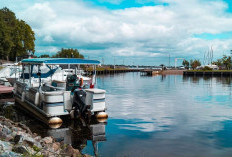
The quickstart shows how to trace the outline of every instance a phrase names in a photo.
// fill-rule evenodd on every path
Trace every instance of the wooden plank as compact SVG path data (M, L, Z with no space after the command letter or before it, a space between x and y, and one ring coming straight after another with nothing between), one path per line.
M12 92L14 88L12 87L8 87L1 85L0 86L0 94L11 93Z

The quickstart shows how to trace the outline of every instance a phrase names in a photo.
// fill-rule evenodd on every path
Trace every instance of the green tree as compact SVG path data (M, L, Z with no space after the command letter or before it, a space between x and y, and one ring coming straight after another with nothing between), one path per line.
M34 54L35 50L34 51L35 46L34 42L35 40L34 33L30 26L23 21L16 18L15 14L7 8L6 7L2 9L0 9L0 56L2 59L6 59L15 60L16 56L18 56L30 54Z
M193 69L196 69L197 66L201 66L201 62L200 61L195 59L196 60L190 60L190 64Z
M228 56L224 55L222 59L221 58L223 65L227 68L225 69L230 70L231 68L231 64L232 66L231 62L232 60L231 61L231 56Z
M81 55L77 49L71 49L73 48L67 49L62 48L61 51L58 51L57 54L52 57L55 58L84 58L84 56L82 54Z
M42 55L41 54L40 58L50 58L50 56L46 54Z
M222 66L223 64L223 63L222 59L216 59L218 60L211 63L218 66Z
M183 60L182 64L187 70L189 67L189 62L187 60Z

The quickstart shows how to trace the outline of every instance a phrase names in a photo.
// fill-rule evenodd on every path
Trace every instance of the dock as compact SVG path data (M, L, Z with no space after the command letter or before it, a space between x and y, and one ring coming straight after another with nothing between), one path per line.
M141 70L140 72L141 76L151 76L159 74L164 75L183 75L183 72L186 70L156 70L150 69L152 70Z
M13 87L9 87L1 85L0 86L0 94L5 94L12 93L12 92L14 88Z
M0 86L0 105L1 103L10 102L14 102L13 90L14 88L13 87L9 87L1 85Z
M160 70L156 70L150 69L152 70L141 70L140 73L141 76L150 76L160 74L161 71Z
M230 77L232 76L232 71L184 71L183 75L186 76L210 76L208 77L212 76L223 77L221 76Z
M116 70L112 69L110 70L96 70L96 74L98 75L111 74L123 73L130 72L138 72L141 70L137 69L114 69ZM84 72L88 75L92 75L93 73L92 69L91 71L86 71Z

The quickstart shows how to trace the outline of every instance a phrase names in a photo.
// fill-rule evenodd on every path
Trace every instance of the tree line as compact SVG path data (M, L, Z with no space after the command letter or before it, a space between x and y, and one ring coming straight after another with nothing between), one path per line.
M231 56L223 55L224 56L220 59L216 59L218 60L212 62L211 64L214 65L216 65L222 69L225 69L230 70L232 66L232 61ZM183 60L182 64L187 70L190 66L192 69L196 69L199 66L201 66L201 64L200 60L196 60L196 59L194 60L190 60L190 62L186 60Z
M42 55L41 54L40 58L51 58L49 57L54 58L82 58L83 60L84 56L76 49L68 48L69 49L62 48L60 52L59 50L55 55L51 56L47 55L48 54Z

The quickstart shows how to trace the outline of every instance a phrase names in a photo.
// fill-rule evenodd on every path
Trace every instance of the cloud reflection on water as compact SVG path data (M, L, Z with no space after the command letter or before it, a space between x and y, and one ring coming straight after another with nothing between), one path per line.
M231 114L232 109L229 105L230 98L229 97L231 85L218 84L219 79L214 78L207 80L199 79L184 81L182 80L182 76L167 76L166 81L162 82L161 80L161 76L153 77L142 77L138 76L134 77L135 74L129 76L131 77L117 76L117 81L111 82L109 81L105 86L110 92L107 96L107 102L110 118L115 119L123 119L127 120L140 119L132 124L126 124L120 125L120 128L131 130L139 130L143 132L149 132L166 130L172 126L177 126L181 128L183 126L189 130L205 130L207 125L211 126L216 121L220 122L231 118ZM169 127L162 127L164 126L171 126Z
M106 130L107 137L107 141L99 145L100 153L103 156L177 156L228 156L232 153L231 136L232 138L230 124L232 120L231 91L231 81L227 78L200 78L177 76L172 75L168 76L142 77L137 73L129 73L125 74L113 75L99 77L98 82L99 87L107 90L107 103L109 118Z

